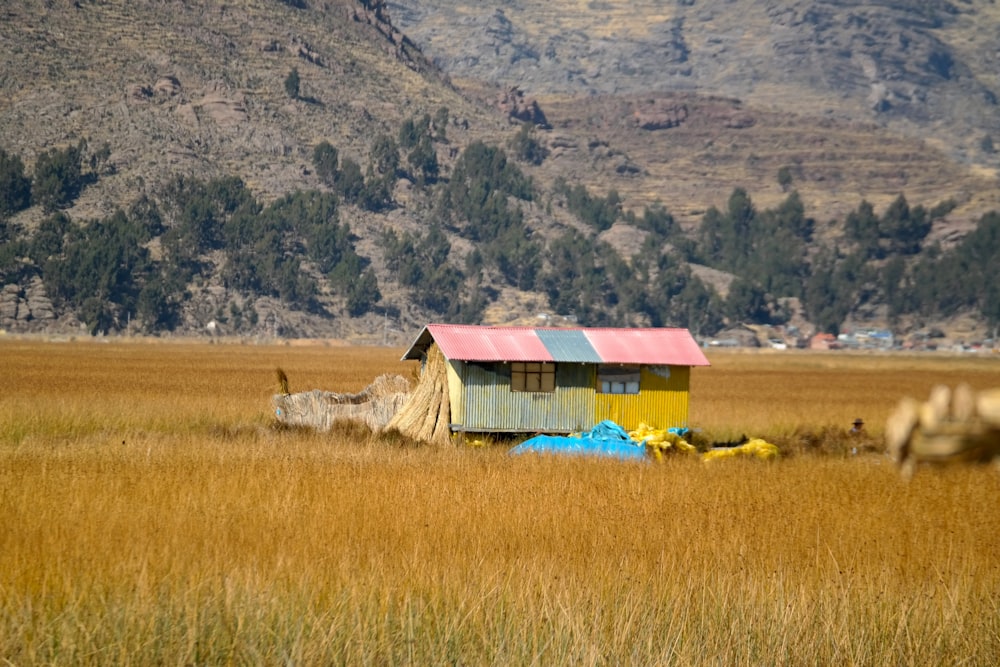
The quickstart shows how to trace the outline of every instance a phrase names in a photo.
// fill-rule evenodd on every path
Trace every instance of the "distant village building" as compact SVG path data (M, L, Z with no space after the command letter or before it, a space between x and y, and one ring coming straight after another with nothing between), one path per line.
M851 346L863 349L868 349L889 350L895 348L895 338L893 334L890 330L884 329L862 328L854 331L848 334L851 341Z
M890 350L897 347L897 342L895 336L890 330L882 329L865 328L863 329L849 330L842 332L836 336L828 333L818 333L809 340L809 348L815 350L845 349L850 350Z
M713 347L759 347L760 343L758 339L757 332L750 328L741 324L738 324L719 332L708 344Z
M588 430L603 420L612 420L629 431L644 423L655 428L687 427L688 421L690 367L710 364L687 329L655 328L569 328L497 327L441 324L428 324L403 356L404 360L426 360L434 344L445 358L447 398L451 432L518 432L567 433Z
M837 337L829 333L817 333L809 340L809 349L814 350L827 350L836 349L838 345Z

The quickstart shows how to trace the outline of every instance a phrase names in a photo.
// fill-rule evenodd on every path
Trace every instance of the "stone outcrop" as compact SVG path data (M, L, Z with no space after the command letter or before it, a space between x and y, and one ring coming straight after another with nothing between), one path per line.
M19 286L14 284L3 285L3 287L0 291L0 326L5 328L16 322L21 300L21 290Z
M24 332L34 332L44 330L46 326L54 322L56 318L54 307L46 292L42 281L36 277L31 280L26 287L16 284L6 284L0 291L0 328L8 330Z
M159 78L152 87L153 93L159 96L172 97L180 93L181 89L181 83L174 75L167 75Z
M548 130L550 126L543 112L535 99L528 97L516 86L512 86L498 96L496 106L511 118L524 122L529 122Z
M430 63L424 57L421 51L409 38L393 25L386 0L357 0L356 4L347 8L347 15L349 20L367 25L379 33L386 41L386 51L393 54L399 61L404 63L412 69L423 72L431 69Z
M687 120L689 113L687 105L662 99L650 99L637 104L633 114L633 120L636 126L645 130L660 130L676 127Z
M298 38L293 38L290 50L300 58L319 67L325 67L325 62L321 54L317 51L307 42Z
M247 113L243 96L239 95L231 98L218 93L209 93L194 104L195 109L199 109L220 126L235 126L247 121Z
M126 91L128 98L134 101L143 102L148 100L153 94L153 90L148 86L140 84L132 84L127 87Z

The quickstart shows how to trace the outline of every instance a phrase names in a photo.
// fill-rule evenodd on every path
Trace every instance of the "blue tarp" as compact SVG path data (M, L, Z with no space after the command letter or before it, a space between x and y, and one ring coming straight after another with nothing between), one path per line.
M531 438L510 450L509 454L537 453L604 457L625 460L644 459L647 451L643 445L632 440L624 429L613 421L607 420L596 425L591 431L575 436L559 436L539 435Z

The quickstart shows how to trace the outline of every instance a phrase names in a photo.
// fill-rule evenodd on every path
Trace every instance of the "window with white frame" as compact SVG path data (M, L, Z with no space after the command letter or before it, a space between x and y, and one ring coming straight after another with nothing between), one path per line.
M550 362L511 362L511 390L515 392L544 392L551 393L555 391L555 364Z
M599 366L598 371L598 392L605 394L638 394L640 386L640 369L636 366Z

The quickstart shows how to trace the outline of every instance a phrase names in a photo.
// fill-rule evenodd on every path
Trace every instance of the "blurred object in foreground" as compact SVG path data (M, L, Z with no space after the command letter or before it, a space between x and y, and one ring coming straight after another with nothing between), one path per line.
M968 384L960 384L953 390L944 385L934 386L926 403L921 403L910 397L903 398L887 420L885 432L887 450L907 478L911 477L918 463L987 462L1000 456L1000 389L983 390L977 394Z

